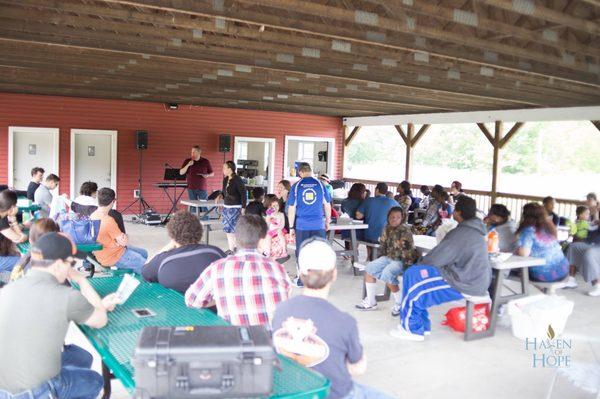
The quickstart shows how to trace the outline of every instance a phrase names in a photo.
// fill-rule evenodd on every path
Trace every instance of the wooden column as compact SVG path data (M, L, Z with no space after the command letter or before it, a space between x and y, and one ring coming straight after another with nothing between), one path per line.
M500 144L502 132L503 125L501 121L496 121L494 135L492 143L493 147L493 164L492 179L491 200L492 204L495 203L497 196L497 182L498 172L499 156Z
M411 172L411 168L412 158L411 160L413 144L414 130L414 125L410 122L407 129L406 151L406 155L405 178L406 181L410 181Z

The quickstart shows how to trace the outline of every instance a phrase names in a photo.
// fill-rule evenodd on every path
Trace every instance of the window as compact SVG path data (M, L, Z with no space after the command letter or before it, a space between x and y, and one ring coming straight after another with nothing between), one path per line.
M248 158L248 142L238 142L236 146L236 154L237 152L236 159L239 160L247 160Z
M315 146L313 142L299 142L298 149L298 160L308 163L313 166L314 160L314 146Z

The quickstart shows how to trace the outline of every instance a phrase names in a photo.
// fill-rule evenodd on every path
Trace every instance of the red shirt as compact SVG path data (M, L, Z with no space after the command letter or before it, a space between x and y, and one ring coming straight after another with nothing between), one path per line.
M207 182L205 178L200 175L203 174L210 174L214 172L209 161L205 158L201 157L198 161L194 161L193 165L189 167L186 173L186 178L188 186L188 189L198 190L202 190L207 191ZM191 159L190 157L183 162L182 168L186 166Z

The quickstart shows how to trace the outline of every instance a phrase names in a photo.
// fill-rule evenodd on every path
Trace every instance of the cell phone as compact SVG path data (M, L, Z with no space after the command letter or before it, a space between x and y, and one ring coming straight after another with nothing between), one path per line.
M140 318L151 317L156 316L156 313L155 313L149 309L145 308L141 309L134 309L131 311L135 314L134 315Z

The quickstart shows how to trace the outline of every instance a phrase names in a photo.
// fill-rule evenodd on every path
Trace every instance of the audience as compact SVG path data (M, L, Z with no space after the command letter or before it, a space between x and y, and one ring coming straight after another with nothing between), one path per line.
M218 315L234 325L264 325L269 327L276 305L280 302L287 299L291 292L291 282L283 266L259 253L258 249L261 241L265 239L267 232L267 225L263 218L253 215L245 215L240 218L235 232L238 249L236 253L213 263L204 270L196 282L189 287L185 294L186 306L198 308L206 308L216 303Z
M276 193L277 197L281 199L283 202L284 208L288 207L286 206L291 188L291 184L289 180L284 179L279 182L277 186Z
M54 220L47 218L43 218L35 221L31 226L29 237L29 241L30 245L34 245L38 240L39 238L48 233L61 231L58 225ZM10 276L10 281L14 281L20 278L26 274L31 266L31 251L28 251L28 253L19 259Z
M19 255L16 249L15 244L26 242L28 238L21 230L16 219L18 211L17 204L17 195L14 191L8 190L4 190L0 192L0 272L11 272L19 259Z
M103 246L103 250L94 251L95 258L104 266L115 266L120 269L128 269L140 274L143 266L146 262L148 254L145 249L133 247L128 245L128 236L120 230L114 219L109 216L109 212L115 202L116 198L114 190L107 188L103 188L98 191L98 209L90 215L90 220L100 220L100 227L97 242Z
M520 224L516 233L518 237L517 250L517 254L521 256L529 256L545 259L545 265L541 266L537 266L529 268L530 279L534 281L545 282L551 282L563 280L568 275L569 269L569 264L563 253L560 245L557 239L557 234L556 227L548 217L548 215L544 207L537 203L529 203L524 206Z
M203 233L203 228L197 217L188 211L179 211L172 215L167 224L167 232L171 241L144 265L141 274L146 281L157 282L166 287L184 293L198 278L205 269L212 263L225 257L222 250L213 246L200 244Z
M72 211L80 215L89 217L98 207L98 202L97 197L98 187L95 182L88 181L83 183L80 188L80 195L72 201L65 197L65 202L70 206ZM115 209L110 209L108 215L115 220L121 232L125 234L126 233L124 221L122 214Z
M600 244L591 244L584 242L577 242L570 245L567 251L568 260L571 266L571 275L568 280L568 287L573 288L577 288L577 283L574 277L576 270L580 269L584 281L591 283L592 288L588 291L588 295L595 297L600 296L600 284L598 284L600 277Z
M319 179L322 183L328 192L331 199L332 197L333 199L333 191L334 191L333 187L330 183L331 181L328 175L326 174L321 174L319 177Z
M427 185L423 185L420 187L420 191L423 196L421 199L419 208L422 209L426 210L428 209L431 197L431 192L428 186Z
M586 198L586 202L585 204L588 208L590 212L590 222L593 222L594 224L598 224L600 220L600 207L596 194L592 192L592 193L587 194Z
M572 223L571 222L570 233L573 237L573 242L587 241L590 232L598 230L598 225L591 225L589 221L590 219L590 212L588 206L578 206L576 209L576 221Z
M489 231L494 230L497 232L499 239L499 248L500 252L504 252L513 253L516 249L516 242L517 238L515 234L517 228L514 222L510 217L510 212L506 206L501 204L493 204L490 208L486 218L484 220Z
M347 198L342 201L341 206L341 211L346 214L352 219L356 219L356 214L357 210L362 203L366 197L366 186L362 183L354 183L349 190ZM364 230L356 230L356 236L359 241L364 239ZM345 230L341 234L343 239L350 239L350 232Z
M34 167L31 171L31 180L28 186L27 191L27 198L31 201L35 200L34 194L37 189L40 185L43 179L43 176L45 172L43 168L39 167Z
M358 208L356 214L356 218L365 222L369 226L365 231L364 236L364 240L373 243L378 243L381 235L388 221L387 219L389 211L394 207L400 205L394 200L386 197L388 187L386 183L381 182L376 185L374 197L365 199ZM371 248L367 246L368 254L368 259L371 259Z
M552 196L547 196L542 201L544 209L545 209L549 219L556 227L560 224L560 217L554 212L555 204L555 200Z
M331 390L328 399L389 399L389 396L370 387L354 382L351 377L362 374L367 370L366 358L361 344L356 320L350 315L339 310L327 300L331 287L337 276L336 263L336 255L329 243L322 239L314 237L304 242L298 258L300 275L305 288L302 295L296 296L278 305L273 320L273 342L278 352L324 375L331 383ZM309 345L308 341L317 345Z
M450 194L451 198L450 199L452 203L455 203L461 195L465 195L463 190L462 187L462 183L456 180L451 183L450 190Z
M265 214L266 209L263 203L265 199L265 192L264 188L260 187L255 187L252 191L253 201L247 204L245 214L252 214L263 217Z
M461 195L457 198L453 218L458 222L458 226L446 234L443 240L426 255L419 264L408 268L403 275L403 297L400 309L400 323L397 329L392 331L392 335L397 338L416 341L424 341L424 335L429 333L431 329L427 308L447 302L463 299L464 295L477 296L487 295L487 290L491 281L491 268L485 239L486 229L482 221L476 217L477 209L475 200L465 195Z
M38 239L31 251L32 262L31 269L27 275L0 290L0 377L0 397L16 396L26 398L97 398L103 385L103 377L91 369L92 355L76 345L63 345L70 321L93 328L102 328L108 323L107 311L112 311L117 303L117 296L111 294L101 299L85 277L73 269L73 244L66 237L56 233L49 233ZM78 291L65 284L66 280L79 286Z
M40 212L43 217L48 217L50 212L50 207L53 200L53 196L51 191L57 189L60 179L59 177L53 174L49 174L44 181L36 190L34 196L34 203L41 207Z
M331 221L331 198L328 192L320 181L312 177L312 167L307 163L302 163L299 167L299 172L301 180L294 184L290 192L288 200L288 215L290 223L290 233L295 231L296 241L296 259L298 256L298 251L301 246L303 241L315 236L325 238L328 229ZM294 282L299 286L303 285L299 277Z
M386 283L392 293L395 305L392 310L392 316L397 317L399 314L399 309L402 292L401 294L398 284L398 278L403 272L407 268L413 264L417 259L418 255L414 245L413 238L410 228L406 224L406 213L403 208L398 206L390 209L387 217L388 223L383 232L380 238L379 258L369 263L365 268L364 281L366 295L361 304L355 306L360 310L373 310L377 308L376 293L376 280L380 280Z
M397 194L394 198L399 205L408 213L410 209L413 202L413 198L409 181L404 181L399 184L397 190Z
M436 229L440 223L440 210L442 207L442 201L446 198L444 195L445 191L441 185L435 185L430 195L430 198L428 202L428 206L424 217L420 223L417 229L419 233L424 234L433 235Z

